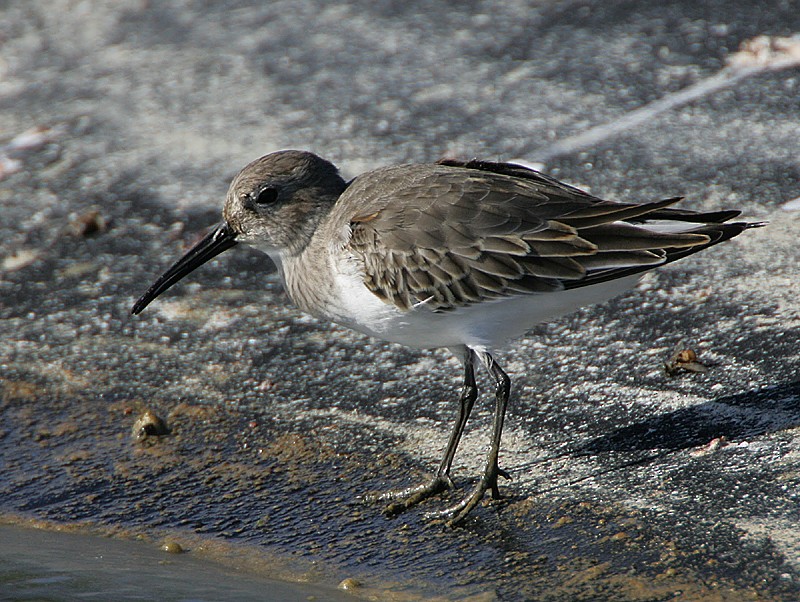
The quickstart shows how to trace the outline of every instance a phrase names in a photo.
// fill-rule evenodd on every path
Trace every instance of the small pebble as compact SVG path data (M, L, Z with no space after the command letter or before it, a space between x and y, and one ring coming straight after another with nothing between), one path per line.
M344 590L353 590L361 587L361 582L353 578L346 578L339 583L338 588Z
M134 423L132 430L132 436L137 442L141 442L152 436L159 436L168 434L169 430L165 421L150 410L146 410Z
M82 214L70 222L69 226L69 230L72 235L79 237L88 237L95 234L105 232L108 228L108 222L98 210L91 210Z
M696 352L694 350L686 348L687 349L680 349L672 355L672 357L664 364L664 368L668 375L673 376L681 371L697 373L702 373L707 372L707 367L698 360Z
M184 552L184 550L180 544L176 542L172 541L167 541L161 546L161 550L167 553L174 554L180 554Z

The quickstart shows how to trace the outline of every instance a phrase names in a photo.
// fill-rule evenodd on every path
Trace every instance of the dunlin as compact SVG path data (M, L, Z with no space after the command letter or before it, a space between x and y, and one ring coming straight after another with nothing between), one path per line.
M506 163L444 160L434 164L409 164L373 170L346 182L333 164L309 152L281 150L249 163L232 181L223 210L224 221L162 275L132 307L137 315L157 296L206 261L241 242L267 253L277 266L289 297L304 311L380 339L422 349L447 348L464 360L464 379L455 424L436 474L422 485L378 496L389 503L387 511L395 514L453 486L449 470L477 395L474 367L483 365L495 383L495 408L491 442L484 470L473 489L457 504L441 513L453 524L460 523L488 492L498 499L498 476L509 477L497 463L511 380L491 355L494 350L538 324L589 304L602 302L630 288L645 271L678 260L731 238L758 224L731 221L739 211L698 212L671 208L680 198L644 203L620 203L603 200L524 166Z

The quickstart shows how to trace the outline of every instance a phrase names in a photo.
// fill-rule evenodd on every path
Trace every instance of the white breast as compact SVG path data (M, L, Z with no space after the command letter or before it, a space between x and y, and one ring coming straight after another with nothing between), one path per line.
M325 317L340 324L377 338L417 348L455 347L463 345L484 349L497 348L509 340L521 336L537 324L570 313L583 306L605 301L625 291L636 283L638 275L572 290L516 296L489 301L445 312L433 312L422 303L406 312L381 300L365 286L358 262L353 257L342 257L334 262L334 295L329 299L321 313Z
M365 286L360 266L354 257L346 255L338 255L333 258L332 263L334 295L328 301L323 312L328 319L378 338L392 340L391 334L406 313L394 306L381 300Z

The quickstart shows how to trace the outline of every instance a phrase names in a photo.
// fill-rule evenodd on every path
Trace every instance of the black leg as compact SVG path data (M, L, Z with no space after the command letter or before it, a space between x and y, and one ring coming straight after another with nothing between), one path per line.
M495 410L491 443L485 466L484 473L473 491L458 504L442 513L450 515L449 525L454 526L460 524L474 507L481 501L487 491L491 491L493 499L499 499L498 476L510 479L510 475L505 471L499 468L498 461L503 424L510 393L510 379L489 354L481 351L478 355L495 381L496 387L496 395Z
M401 490L384 493L376 499L380 501L392 501L385 510L388 515L398 514L430 497L454 486L450 476L450 469L467 422L477 397L477 389L474 373L474 363L477 358L475 352L466 347L464 358L464 381L459 400L458 414L446 448L437 472L430 480L420 485Z
M477 388L474 373L474 363L476 356L472 349L466 348L464 362L464 381L459 400L459 408L457 418L441 463L436 475L449 479L450 469L467 422L477 397Z

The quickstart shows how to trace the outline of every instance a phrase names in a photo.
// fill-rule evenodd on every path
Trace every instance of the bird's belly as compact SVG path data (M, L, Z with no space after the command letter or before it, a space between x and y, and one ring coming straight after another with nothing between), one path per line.
M328 319L376 338L417 348L434 348L466 345L477 348L493 349L500 346L507 341L521 336L535 325L572 312L583 306L601 302L620 294L635 285L639 276L634 276L576 289L547 293L522 295L486 301L448 311L434 312L421 305L406 311L383 301L368 289L359 276L340 275L337 279L337 295L321 314Z

